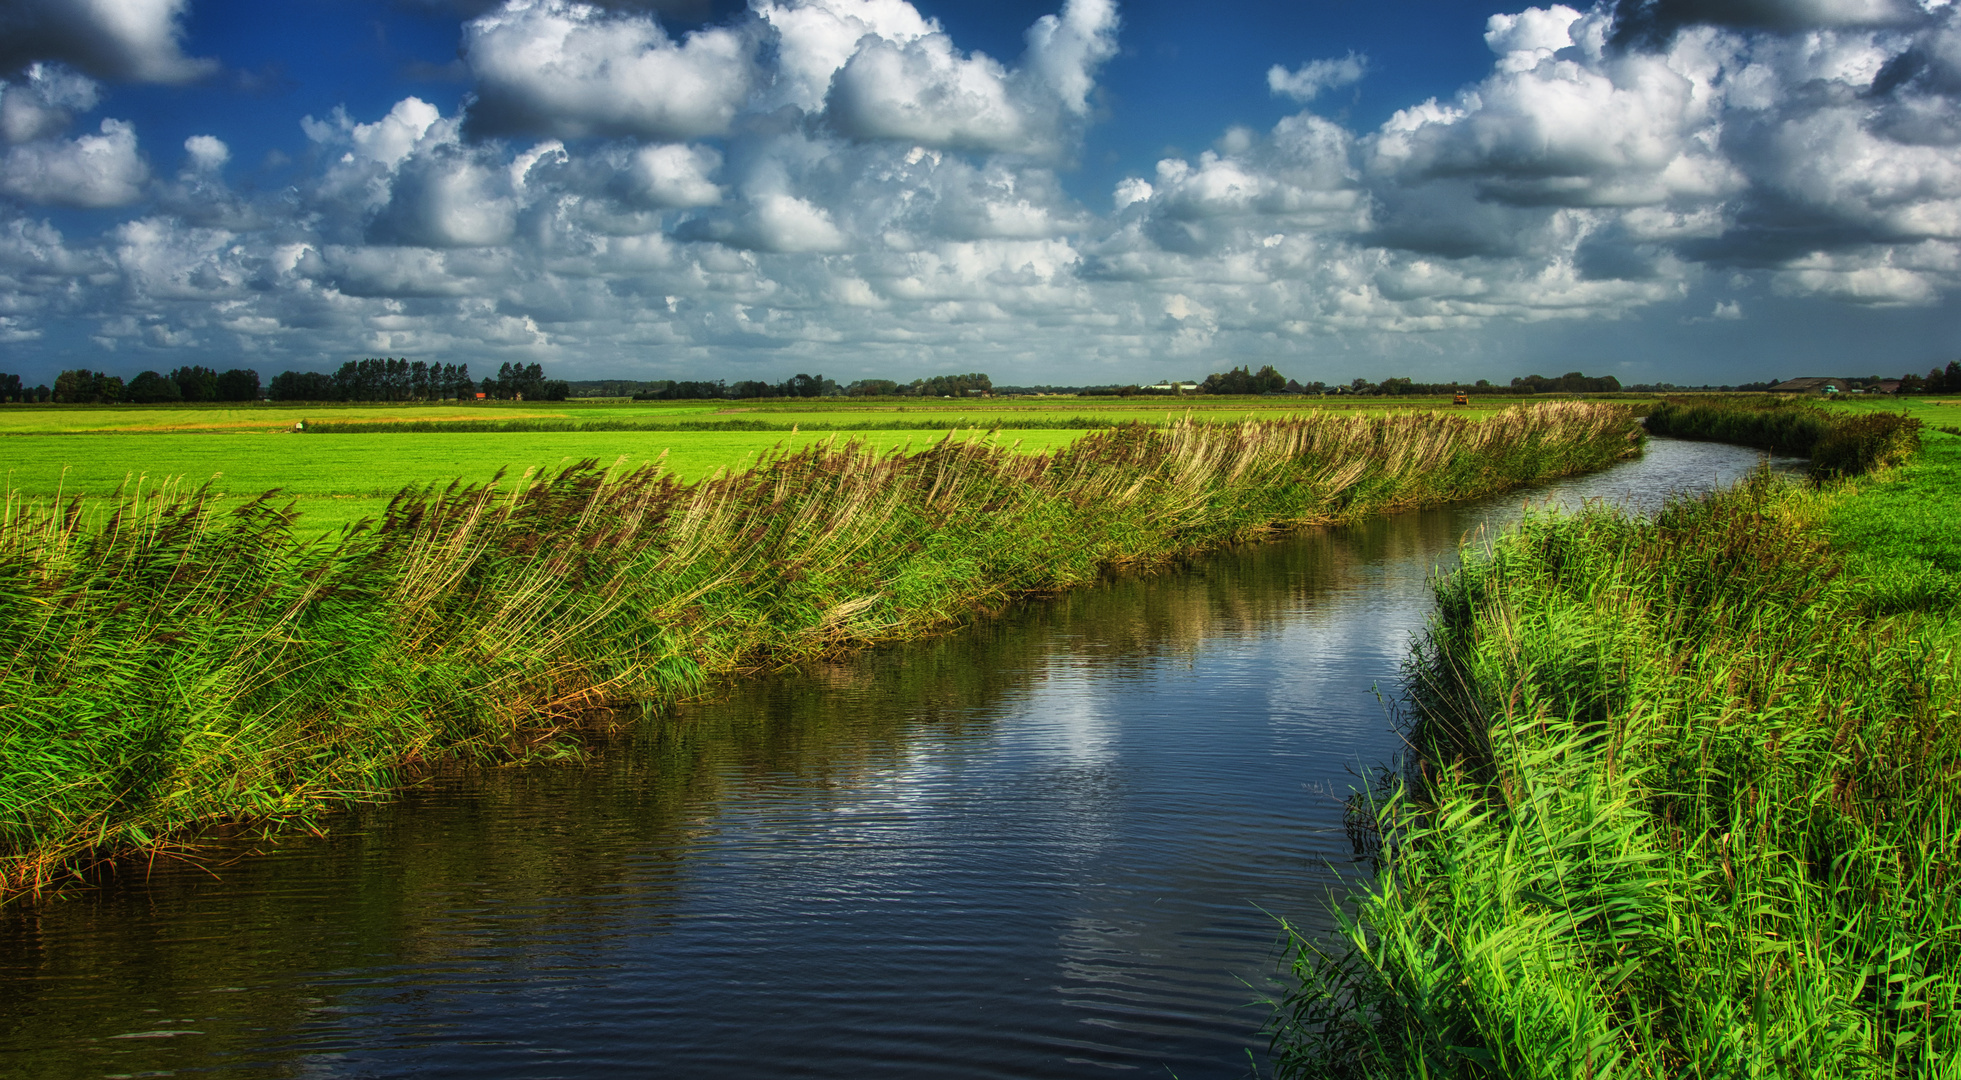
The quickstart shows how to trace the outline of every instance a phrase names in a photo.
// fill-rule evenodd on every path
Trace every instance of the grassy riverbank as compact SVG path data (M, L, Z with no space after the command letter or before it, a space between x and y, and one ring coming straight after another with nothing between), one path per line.
M1479 551L1439 586L1440 615L1412 662L1408 718L1415 761L1355 819L1381 870L1333 944L1301 943L1302 990L1288 1003L1277 1045L1281 1075L1406 1077L1949 1076L1961 1051L1961 612L1961 437L1934 430L1923 452L1899 468L1813 488L1761 480L1732 493L1675 505L1650 523L1601 512L1535 519Z
M620 463L618 472L656 462L679 479L694 481L722 469L747 469L780 444L799 449L844 431L881 450L928 448L951 430L961 437L996 430L1000 444L1029 453L1053 451L1090 432L1125 424L1167 425L1187 417L1214 423L1362 412L1379 416L1433 410L1483 419L1524 401L1482 397L1469 407L1434 398L1205 398L811 399L632 403L622 401L312 404L262 403L234 406L8 406L0 409L0 481L13 497L110 499L125 483L211 485L219 506L232 508L273 487L294 500L304 533L327 534L380 513L403 486L459 479L479 484L500 473L554 473L587 458Z
M1015 454L975 437L908 456L836 440L772 455L757 468L684 484L654 469L571 468L545 481L405 490L377 526L326 540L296 541L292 517L275 498L220 511L205 492L134 492L94 521L79 505L12 505L0 533L0 880L10 892L41 890L95 858L167 845L200 825L224 821L299 822L342 800L382 797L420 764L440 757L505 758L577 752L567 733L625 702L659 704L746 668L929 630L1022 595L1077 587L1114 565L1155 562L1279 529L1479 496L1545 477L1598 468L1635 450L1630 412L1615 406L1556 403L1477 420L1445 415L1325 416L1259 423L1125 427L1090 434L1051 454Z
M1681 438L1724 442L1810 458L1813 476L1832 477L1859 475L1902 463L1918 448L1922 419L1901 412L1826 407L1809 399L1765 395L1710 399L1669 399L1655 405L1644 419L1649 432Z

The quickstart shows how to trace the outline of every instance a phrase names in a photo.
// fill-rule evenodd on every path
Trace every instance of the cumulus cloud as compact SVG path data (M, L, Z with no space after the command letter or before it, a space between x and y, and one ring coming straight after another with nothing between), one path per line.
M962 52L943 31L899 39L875 35L861 39L847 62L832 76L825 106L831 125L854 139L904 141L930 147L1049 156L1061 152L1069 124L1087 115L1095 70L1115 52L1116 8L1109 0L1068 0L1059 16L1045 16L1030 28L1022 67L1012 70L985 54Z
M1368 58L1351 50L1346 56L1311 61L1292 71L1280 65L1273 65L1266 74L1270 93L1303 103L1310 102L1324 91L1357 83L1367 72Z
M35 61L60 61L99 78L136 82L183 83L206 75L218 68L215 60L187 58L181 50L182 18L189 0L12 0L0 9L0 71L16 70Z
M777 58L770 101L789 104L811 113L821 110L833 77L850 59L867 37L903 47L942 30L936 21L925 18L907 0L816 0L812 2L766 3L756 7L757 16L774 32Z
M1088 100L1098 68L1117 52L1118 14L1114 0L1067 0L1060 15L1044 15L1028 29L1026 59L1028 70L1050 90L1065 111L1079 117L1088 113Z
M24 78L14 83L0 82L0 136L11 142L23 142L59 133L67 127L75 113L92 110L99 101L99 86L93 81L58 64L37 63L28 67Z
M406 158L441 119L441 112L434 106L412 95L396 103L383 118L369 123L357 123L340 106L323 122L309 115L301 119L301 126L311 140L324 144L342 143L350 147L341 158L341 164L375 164L391 169Z
M1492 75L1448 104L1432 101L1397 112L1370 141L1370 169L1405 183L1456 176L1474 181L1485 198L1525 205L1630 206L1658 204L1680 195L1715 197L1737 188L1743 180L1718 152L1722 115L1715 83L1722 69L1707 39L1678 40L1667 54L1608 55L1605 42L1609 25L1601 8L1587 14L1559 6L1491 18L1485 39L1499 57Z
M369 236L378 242L407 244L436 248L493 246L509 241L514 230L517 205L513 196L510 170L499 169L476 153L446 144L409 159L392 182L389 202L370 227Z
M628 171L632 192L652 206L683 208L710 206L722 201L721 189L710 179L722 163L721 155L711 147L676 144L644 146L633 153Z
M184 145L187 156L187 165L191 171L201 174L215 174L230 160L230 148L218 137L207 135L193 135L186 139Z
M531 133L570 138L598 134L681 140L725 132L750 91L752 46L746 35L732 28L706 28L675 43L650 16L609 12L590 5L559 0L509 0L500 9L467 23L461 52L474 80L478 97L469 114L471 128L484 134Z
M1923 6L1908 0L1619 0L1613 6L1615 43L1629 46L1662 47L1682 28L1696 26L1719 26L1780 31L1899 26L1924 21L1928 12L1943 6L1932 2Z
M435 106L412 96L397 102L386 115L372 122L360 123L338 106L325 121L307 115L300 122L308 138L326 148L342 151L312 187L321 209L349 228L351 223L391 203L395 175L415 152L432 153L461 141L455 118L445 119Z
M0 191L33 203L88 208L124 206L140 198L149 171L138 153L134 127L120 120L104 119L98 133L71 140L55 139L34 141L12 146L0 160Z
M1371 131L1300 111L1263 129L1226 127L1207 152L1144 163L1089 209L1071 199L1062 174L1098 110L1096 74L1114 53L1120 19L1110 0L1072 0L1029 27L1017 58L972 51L905 0L760 0L724 24L673 37L646 4L471 2L463 45L476 96L451 114L415 96L360 115L304 117L314 171L275 193L232 192L222 181L230 150L216 135L192 135L175 178L151 185L131 127L113 119L76 138L71 128L101 97L93 79L48 62L0 86L0 334L33 350L70 325L128 353L231 350L266 366L355 351L559 361L567 372L697 376L735 358L789 357L840 376L944 363L1034 381L1080 377L1094 363L1186 365L1207 354L1306 358L1331 341L1401 354L1500 327L1625 317L1662 305L1670 327L1752 318L1798 300L1885 308L1939 305L1961 282L1961 15L1835 0L1769 8L1549 5L1495 14L1484 27L1490 68L1458 93L1411 103ZM1353 53L1267 72L1273 93L1305 104L1366 74L1367 58ZM27 203L142 208L79 241L19 212ZM1630 17L1667 31L1629 32Z
M1004 151L1024 145L1027 122L1009 93L1006 68L983 54L962 55L944 34L935 34L904 45L881 39L866 43L834 77L826 106L832 122L844 135L864 139L904 140L931 146Z

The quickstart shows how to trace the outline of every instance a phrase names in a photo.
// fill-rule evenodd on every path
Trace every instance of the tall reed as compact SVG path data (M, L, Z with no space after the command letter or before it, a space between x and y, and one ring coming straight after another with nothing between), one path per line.
M1410 663L1410 768L1357 809L1381 870L1331 943L1297 939L1301 989L1288 1001L1275 1034L1281 1076L1454 1077L1938 1077L1954 1075L1961 1053L1961 726L1953 622L1877 613L1808 523L1822 499L1760 478L1734 492L1672 505L1651 523L1602 511L1530 520L1438 584L1440 614Z
M779 420L754 417L718 419L617 419L583 420L566 419L444 420L408 419L393 421L309 420L305 428L306 434L464 434L536 432L719 431L891 431L896 430L961 431L979 428L999 430L1095 430L1119 426L1123 421L1115 417L999 416L985 418L984 425L963 417L909 417L886 414L873 419L853 418L851 413L801 413Z
M1801 398L1769 396L1713 399L1693 398L1667 399L1652 408L1644 421L1649 432L1681 438L1716 441L1756 447L1778 453L1812 458L1811 471L1815 477L1852 476L1899 464L1920 448L1921 420L1906 415L1828 409Z
M380 520L318 543L296 540L293 514L273 492L237 510L218 511L208 491L127 490L106 516L92 519L81 503L9 503L0 525L0 882L9 893L38 892L100 857L168 844L207 822L299 822L340 800L381 797L420 764L440 757L492 759L577 752L571 729L608 718L612 707L698 693L709 679L763 664L919 633L1022 596L1091 583L1109 566L1159 561L1278 530L1484 494L1543 477L1596 468L1635 452L1638 435L1625 408L1564 402L1511 411L1482 422L1441 415L1358 416L1105 430L1048 455L1022 455L977 438L947 439L918 454L876 453L837 438L770 456L755 469L681 485L657 466L628 471L587 462L554 476L402 491Z

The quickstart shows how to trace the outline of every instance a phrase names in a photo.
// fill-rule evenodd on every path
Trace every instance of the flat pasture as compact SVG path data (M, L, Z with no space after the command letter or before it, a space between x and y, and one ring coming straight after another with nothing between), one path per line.
M488 402L397 404L313 404L276 402L231 406L0 406L0 436L100 433L173 434L291 432L296 422L415 423L526 421L647 425L758 421L784 427L872 429L883 422L903 427L937 424L986 427L999 422L1036 427L1049 420L1062 427L1076 420L1159 423L1189 414L1211 420L1274 418L1324 410L1381 412L1442 409L1485 415L1545 397L1477 396L1466 406L1452 406L1446 397L1283 397L1042 397L991 399L768 399L729 401L634 402L613 399L540 403Z
M195 487L208 481L228 501L241 501L275 489L294 500L306 532L329 531L378 514L403 487L553 471L586 459L629 468L657 461L679 479L693 481L723 469L746 469L774 448L796 449L822 438L854 439L878 450L923 449L947 437L988 438L1032 453L1072 443L1094 425L1133 422L1160 424L1188 415L1207 420L1277 419L1313 411L1451 411L1484 416L1531 398L1475 397L1471 406L1452 406L1445 398L1040 398L978 400L860 399L658 402L599 401L385 405L260 404L233 406L0 406L0 481L13 501L79 496L93 506L126 485ZM761 421L773 430L709 430L431 431L426 425L454 422L546 421L576 425L645 426ZM416 424L418 430L295 434L298 423Z
M191 488L209 481L228 500L243 500L276 488L295 500L305 529L325 532L380 513L391 496L406 486L455 481L484 482L501 472L520 478L527 469L554 471L586 459L629 468L656 461L682 480L696 480L723 468L744 469L777 446L792 450L825 438L856 439L880 451L903 447L922 449L948 436L990 438L1034 453L1068 443L1083 432L1034 430L999 433L914 431L833 433L825 432L554 432L306 435L251 433L158 434L152 432L24 436L0 439L5 487L15 500L80 495L91 501L111 495L126 482L150 490L165 482Z

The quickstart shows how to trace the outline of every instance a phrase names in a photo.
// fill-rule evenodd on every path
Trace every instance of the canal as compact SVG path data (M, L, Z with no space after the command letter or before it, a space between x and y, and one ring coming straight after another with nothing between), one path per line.
M1599 499L1650 510L1669 494L1728 484L1761 460L1752 450L1655 439L1643 459L1541 489L1220 552L1181 568L1024 605L955 633L756 679L602 746L590 763L467 771L435 778L396 801L339 815L325 834L206 850L200 866L158 858L57 902L0 911L0 1076L477 1077L933 1077L1246 1076L1263 1057L1267 1000L1285 989L1279 920L1325 930L1332 898L1358 873L1341 822L1345 794L1398 753L1393 709L1401 664L1431 610L1429 577L1455 560L1460 541L1515 521L1525 504Z

